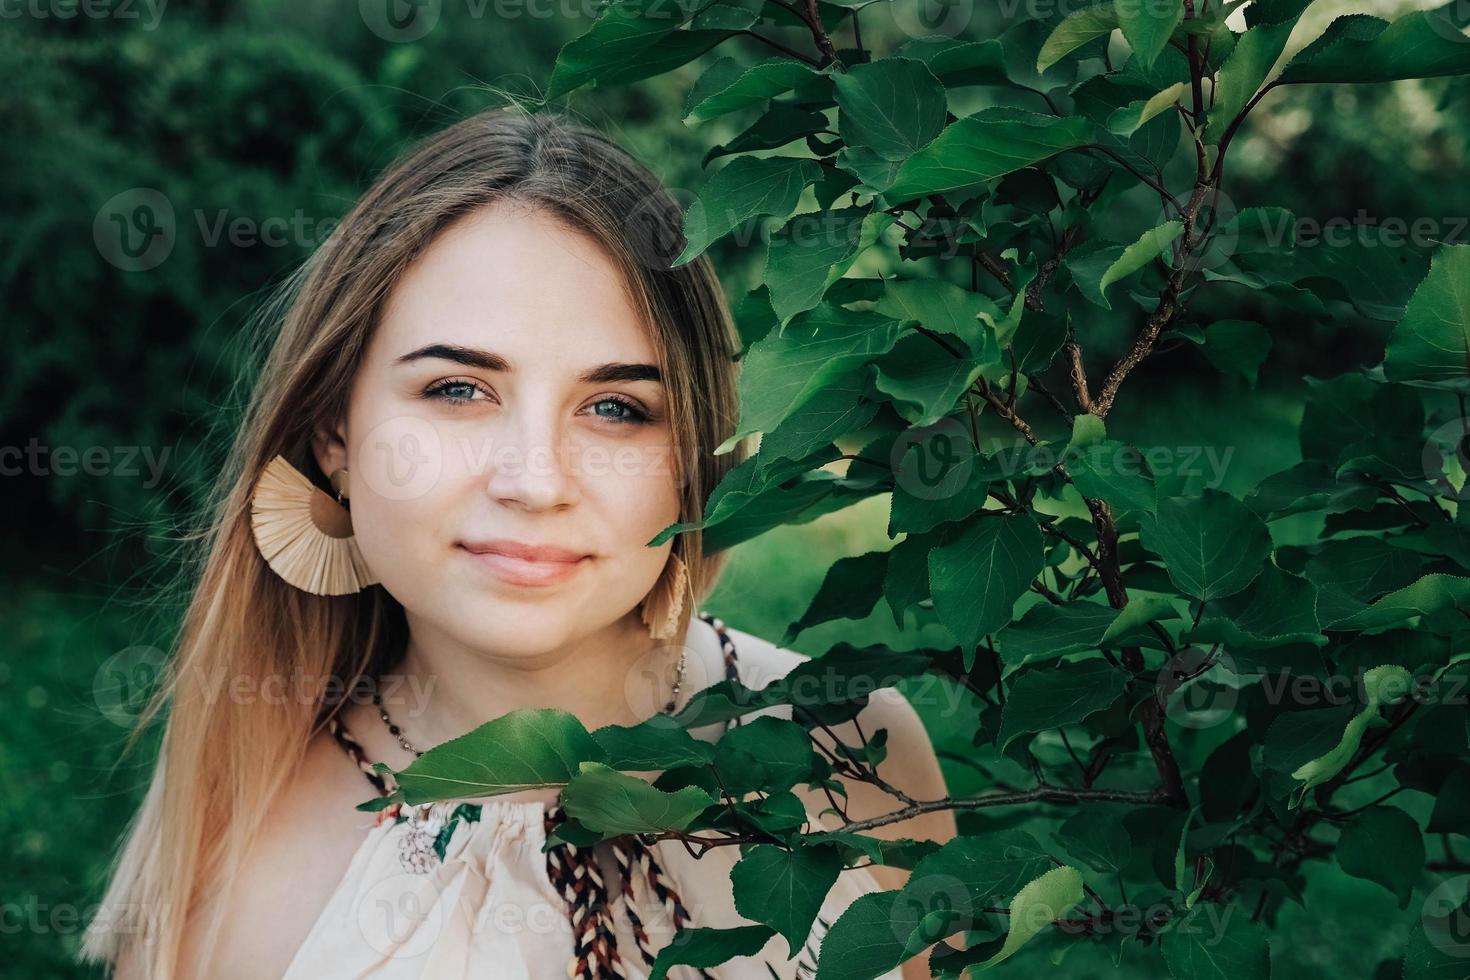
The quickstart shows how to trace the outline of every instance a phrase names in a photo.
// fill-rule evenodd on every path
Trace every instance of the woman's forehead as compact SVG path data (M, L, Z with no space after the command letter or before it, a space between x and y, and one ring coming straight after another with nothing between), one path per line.
M496 206L471 214L442 233L404 273L386 303L379 331L383 356L391 360L425 345L441 343L493 350L513 363L559 360L571 366L618 361L653 361L655 351L645 322L628 298L621 270L596 241L542 212Z

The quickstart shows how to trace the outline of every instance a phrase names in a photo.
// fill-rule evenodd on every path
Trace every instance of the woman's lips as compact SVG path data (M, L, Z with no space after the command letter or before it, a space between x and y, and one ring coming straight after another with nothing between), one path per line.
M493 551L478 552L462 549L469 558L507 584L522 586L548 586L566 581L578 573L589 562L590 555L574 561L542 561L519 558Z

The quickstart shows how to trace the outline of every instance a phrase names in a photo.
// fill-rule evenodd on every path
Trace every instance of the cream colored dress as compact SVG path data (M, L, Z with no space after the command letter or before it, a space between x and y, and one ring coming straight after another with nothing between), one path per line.
M347 978L545 980L567 977L574 944L567 903L551 885L544 851L546 802L482 798L480 802L448 801L363 816L367 832L344 875L288 967L284 980L343 980ZM712 848L696 859L679 842L662 840L648 848L689 914L690 926L726 928L753 924L734 909L729 874L740 853L735 845ZM759 689L804 659L752 635L691 616L684 697L722 678L732 658L745 685ZM738 957L704 972L721 980L813 978L823 933L854 898L883 888L865 868L844 871L824 903L805 945L793 958L783 937L775 934L756 955ZM630 980L645 980L649 971L633 937L617 865L598 847L595 851L611 896L609 911L623 973ZM653 953L662 948L676 931L670 915L643 887L633 886L633 906ZM414 862L404 835L426 833L440 842L442 859ZM713 742L724 727L718 724L690 732ZM668 974L677 980L698 977L697 971L679 965ZM725 650L715 624L722 626L726 643L739 649L738 659ZM759 712L789 716L789 709L775 708ZM880 980L900 980L895 969Z

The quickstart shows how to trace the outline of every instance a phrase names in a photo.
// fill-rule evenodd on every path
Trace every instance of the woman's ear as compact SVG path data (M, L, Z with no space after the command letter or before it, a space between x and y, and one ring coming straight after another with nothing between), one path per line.
M338 423L334 428L318 427L313 434L312 441L313 453L323 474L328 477L338 469L349 465L349 455L346 440L344 424Z

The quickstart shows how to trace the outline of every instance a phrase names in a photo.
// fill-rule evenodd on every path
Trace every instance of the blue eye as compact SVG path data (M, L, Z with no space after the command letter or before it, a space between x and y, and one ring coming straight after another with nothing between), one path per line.
M475 383L471 381L459 379L445 379L430 386L425 392L425 396L455 406L463 405L473 401L476 391L486 391Z
M630 400L610 396L600 399L594 406L594 414L618 424L641 424L649 421L649 415ZM611 414L602 410L603 406L613 406Z

